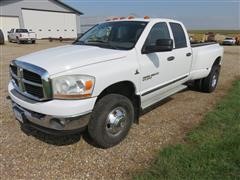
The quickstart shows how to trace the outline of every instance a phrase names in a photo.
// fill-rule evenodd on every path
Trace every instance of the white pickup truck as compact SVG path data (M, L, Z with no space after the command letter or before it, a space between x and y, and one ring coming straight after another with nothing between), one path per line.
M20 44L24 42L32 42L30 43L35 44L36 40L36 34L34 32L30 32L26 29L11 29L8 33L8 41L11 42L18 42L16 43Z
M83 35L72 44L40 51L13 60L10 66L10 70L12 79L8 87L9 93L13 103L13 110L17 119L24 125L32 127L46 133L62 135L69 133L77 133L86 127L91 137L100 147L107 148L118 144L127 134L132 124L138 122L138 118L142 110L165 98L186 88L189 81L193 81L200 91L211 92L216 88L223 56L223 48L216 43L191 44L186 30L182 23L174 20L166 19L134 19L130 18L110 21L98 24Z

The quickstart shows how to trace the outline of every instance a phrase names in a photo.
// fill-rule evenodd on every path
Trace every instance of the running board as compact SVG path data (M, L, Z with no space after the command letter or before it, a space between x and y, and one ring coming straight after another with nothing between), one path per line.
M189 87L185 85L180 85L176 87L167 91L159 96L156 97L156 96L150 99L150 103L148 103L146 102L143 106L142 104L142 109L148 108L150 106L170 96L187 88Z

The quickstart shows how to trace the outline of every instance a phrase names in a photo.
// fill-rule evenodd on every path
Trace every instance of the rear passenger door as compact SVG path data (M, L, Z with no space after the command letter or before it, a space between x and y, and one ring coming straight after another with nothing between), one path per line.
M174 56L173 64L174 64L172 71L174 71L175 79L178 79L185 78L189 75L191 67L192 61L192 54L190 44L188 39L187 41L187 32L184 30L183 25L179 24L181 23L170 22L169 24L171 29L174 40L174 48L173 52Z

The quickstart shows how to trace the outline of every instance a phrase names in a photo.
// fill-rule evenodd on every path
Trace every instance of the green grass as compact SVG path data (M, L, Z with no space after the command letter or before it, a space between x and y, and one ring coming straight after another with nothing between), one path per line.
M226 97L216 106L214 110L208 113L199 127L195 129L186 136L186 143L167 147L160 151L151 167L143 172L134 175L133 178L138 180L147 179L221 179L240 179L240 79L234 85L232 89Z

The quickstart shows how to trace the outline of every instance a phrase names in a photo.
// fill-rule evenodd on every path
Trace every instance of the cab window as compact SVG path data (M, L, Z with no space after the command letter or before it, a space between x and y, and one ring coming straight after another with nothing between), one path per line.
M175 43L175 47L176 49L181 48L187 47L187 43L185 34L183 29L181 25L177 23L170 23L170 24L172 31Z
M153 45L153 46L155 45L157 40L160 39L170 39L170 36L167 24L164 22L160 22L162 23L158 23L153 26L147 38L146 43L145 45L149 46Z

